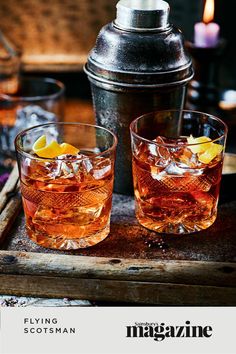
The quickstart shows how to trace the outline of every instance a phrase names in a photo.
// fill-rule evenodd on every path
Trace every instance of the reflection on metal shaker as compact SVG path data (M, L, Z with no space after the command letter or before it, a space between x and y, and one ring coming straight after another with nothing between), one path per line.
M98 124L112 130L118 136L118 142L115 185L115 191L124 194L132 194L133 190L131 166L131 155L129 125L133 119L141 115L155 110L172 109L181 109L184 103L187 84L193 76L191 57L185 52L183 36L180 30L169 24L169 6L165 1L157 0L144 1L120 0L117 5L117 15L115 20L102 28L97 38L96 44L90 53L84 69L87 74L91 84L94 107Z

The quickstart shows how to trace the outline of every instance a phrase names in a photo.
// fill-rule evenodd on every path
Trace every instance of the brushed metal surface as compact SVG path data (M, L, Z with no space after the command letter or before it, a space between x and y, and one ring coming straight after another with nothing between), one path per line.
M176 27L168 27L165 31L147 32L125 31L117 28L113 22L102 28L97 38L96 44L89 55L85 70L91 83L94 108L98 124L112 130L118 137L115 186L114 190L118 193L127 194L133 194L131 160L131 153L129 127L131 121L141 115L155 110L174 109L183 109L187 82L193 77L193 72L191 59L184 49L184 41L182 33Z
M148 0L144 1L136 0L121 0L116 4L117 10L117 14L115 22L118 27L122 29L132 30L153 29L157 29L161 30L168 27L168 21L170 8L168 3L164 1L160 0Z

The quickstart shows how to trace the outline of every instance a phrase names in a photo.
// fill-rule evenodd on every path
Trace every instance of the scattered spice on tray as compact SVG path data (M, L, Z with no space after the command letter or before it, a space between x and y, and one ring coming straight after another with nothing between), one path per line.
M146 239L144 243L150 248L156 248L162 250L165 254L165 252L169 247L164 240L160 237L156 237L155 239L151 238Z

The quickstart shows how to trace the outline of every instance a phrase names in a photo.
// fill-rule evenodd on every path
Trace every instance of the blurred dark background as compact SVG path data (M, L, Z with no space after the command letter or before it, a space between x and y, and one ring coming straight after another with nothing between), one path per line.
M66 90L70 94L88 94L88 88L85 81L82 86L77 79L83 76L81 72L89 50L93 45L97 34L100 28L115 17L115 7L117 0L9 0L0 2L0 28L9 39L23 50L23 68L26 73L50 74L58 77L67 83L68 79L73 81ZM216 7L215 20L221 27L221 35L227 39L228 45L220 72L220 87L236 89L236 40L234 28L234 20L236 9L236 0L215 0ZM168 0L171 7L171 21L183 30L186 39L191 40L193 36L194 23L201 20L205 0Z
M236 0L215 0L215 17L214 22L217 22L221 28L221 36L227 40L227 48L223 60L220 72L220 82L221 88L234 89L236 88L236 34L234 26L236 7ZM201 21L205 2L205 0L168 0L171 7L171 18L173 23L182 29L187 40L192 40L193 38L194 23Z

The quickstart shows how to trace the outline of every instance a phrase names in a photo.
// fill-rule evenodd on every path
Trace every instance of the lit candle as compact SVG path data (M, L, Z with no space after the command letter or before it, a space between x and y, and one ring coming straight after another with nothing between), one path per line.
M206 4L205 6L203 18L203 22L197 23L195 24L194 31L194 42L197 47L215 47L218 43L219 39L220 27L219 25L213 22L212 22L214 18L214 0L206 0Z

